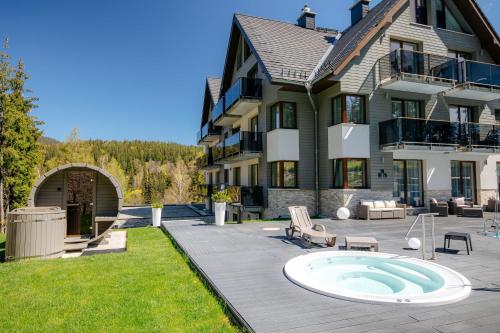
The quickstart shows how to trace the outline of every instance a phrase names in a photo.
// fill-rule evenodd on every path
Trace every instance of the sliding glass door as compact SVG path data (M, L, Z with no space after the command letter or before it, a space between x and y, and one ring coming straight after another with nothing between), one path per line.
M420 207L424 205L423 192L423 182L422 161L418 160L393 160L393 167L394 178L393 191L393 195L395 198L399 198L399 202L415 207Z
M461 161L451 161L451 173L452 193L452 197L463 197L467 200L474 202L476 202L476 193L475 170L475 162Z

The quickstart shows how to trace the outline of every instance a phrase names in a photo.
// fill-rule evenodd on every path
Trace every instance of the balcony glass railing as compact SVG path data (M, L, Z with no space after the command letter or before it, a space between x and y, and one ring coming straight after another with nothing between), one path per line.
M212 149L208 149L210 150L205 154L202 156L201 161L201 167L205 167L212 166L214 163L214 158L213 154Z
M208 122L203 126L202 127L197 136L198 142L200 142L204 139L209 136L215 136L220 135L221 131L221 128L217 126L214 126L212 122Z
M233 203L239 203L245 206L263 206L263 188L260 186L228 186L227 189Z
M212 118L215 120L219 119L223 114L224 112L224 97L221 97L217 103L214 107L212 111Z
M452 146L472 147L500 148L500 126L483 124L450 122L446 121L409 118L397 118L379 123L379 141L381 146L388 145L406 144L417 145Z
M249 99L262 99L262 79L239 78L227 91L225 94L225 110L228 110L239 100L244 98Z
M500 66L492 64L478 62L467 60L459 63L459 81L467 83L472 83L476 85L487 86L491 86L500 87Z
M399 49L392 52L380 59L379 64L379 68L381 80L387 79L400 74L409 74L429 77L433 77L453 81L458 80L457 67L458 61L454 59L442 56L414 51Z
M223 141L217 144L213 149L214 160L218 160L236 155L247 152L253 152L255 153L262 152L262 132L238 132L227 138Z
M410 74L446 80L458 83L472 83L478 85L500 87L500 66L498 65L478 62L469 60L462 60L431 54L408 50L399 49L392 52L380 59L379 64L380 78L383 80L401 74Z

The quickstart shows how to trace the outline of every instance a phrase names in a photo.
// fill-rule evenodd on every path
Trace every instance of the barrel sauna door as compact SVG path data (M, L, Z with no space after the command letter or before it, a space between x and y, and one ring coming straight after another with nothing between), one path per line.
M94 194L95 173L90 171L71 171L67 173L67 236L76 236L92 234L93 216L93 203L95 195Z

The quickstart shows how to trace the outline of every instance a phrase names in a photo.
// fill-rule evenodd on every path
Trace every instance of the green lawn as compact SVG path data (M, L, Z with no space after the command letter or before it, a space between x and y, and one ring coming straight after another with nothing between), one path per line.
M139 332L235 332L239 330L231 324L222 306L189 267L187 261L174 247L170 240L160 230L153 228L142 228L128 230L128 251L124 253L109 254L69 259L35 260L11 263L0 263L0 298L2 302L0 325L0 332ZM3 256L4 237L0 234L0 256Z

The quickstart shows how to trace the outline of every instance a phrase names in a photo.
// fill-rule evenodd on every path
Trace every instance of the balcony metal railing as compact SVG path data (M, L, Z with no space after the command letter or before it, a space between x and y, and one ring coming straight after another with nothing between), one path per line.
M397 118L379 123L379 141L381 146L406 144L411 145L448 146L476 148L500 148L500 126L484 124L451 122L438 120L432 120L412 118Z
M215 126L214 127L213 122L209 121L211 122L206 123L197 134L197 138L198 142L200 142L204 139L209 136L216 136L221 134L221 127Z
M263 188L260 186L227 186L228 193L231 197L233 203L239 203L245 206L263 206Z
M214 160L218 160L247 152L250 153L258 153L262 152L263 147L262 140L262 132L238 132L227 138L223 141L218 144L214 147Z
M254 79L241 77L226 91L225 96L225 110L228 110L241 99L255 99L259 100L262 99L262 79Z

